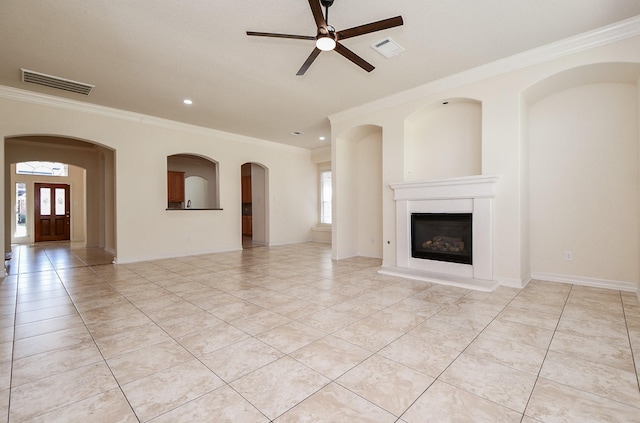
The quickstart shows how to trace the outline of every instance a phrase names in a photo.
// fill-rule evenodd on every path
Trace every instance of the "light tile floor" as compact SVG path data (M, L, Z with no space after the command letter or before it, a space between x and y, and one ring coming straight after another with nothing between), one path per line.
M364 258L331 261L329 246L313 243L118 265L100 250L77 248L67 243L15 247L7 277L0 281L0 419L15 422L297 422L640 422L640 306L634 293L534 281L522 290L500 287L492 294L379 275L379 260Z

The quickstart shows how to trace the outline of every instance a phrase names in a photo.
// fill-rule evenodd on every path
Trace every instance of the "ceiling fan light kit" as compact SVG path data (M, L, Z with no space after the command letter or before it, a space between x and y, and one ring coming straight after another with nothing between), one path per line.
M317 34L315 37L311 36L247 31L247 36L254 36L295 39L308 40L315 40L316 46L297 73L298 77L304 74L322 51L329 51L334 50L346 58L366 71L371 72L375 67L356 54L343 45L340 41L346 39L403 25L403 17L399 16L354 27L340 31L336 31L335 28L328 24L329 9L333 4L335 0L308 0L316 24ZM323 16L321 6L325 6L325 12Z
M316 47L321 50L324 51L330 51L334 49L335 49L336 45L337 44L335 40L329 36L321 36L323 37L318 37L316 41Z

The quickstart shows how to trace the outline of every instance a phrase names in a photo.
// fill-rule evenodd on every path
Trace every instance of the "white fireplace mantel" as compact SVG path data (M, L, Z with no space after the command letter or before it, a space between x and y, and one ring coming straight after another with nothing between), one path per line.
M497 176L480 175L427 181L416 181L396 183L390 185L393 190L396 203L396 267L382 269L381 273L401 276L410 278L487 291L495 289L498 285L493 279L493 257L492 236L493 232L492 205L493 199L496 195ZM412 213L472 213L472 265L445 262L411 257L411 217Z
M389 184L395 193L394 199L397 201L451 199L468 198L492 198L496 196L495 187L498 180L498 176L473 176L434 180L424 181L413 181Z

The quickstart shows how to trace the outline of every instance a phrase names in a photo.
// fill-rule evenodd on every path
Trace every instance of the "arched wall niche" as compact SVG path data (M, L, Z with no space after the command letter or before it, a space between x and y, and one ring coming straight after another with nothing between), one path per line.
M523 145L525 151L528 185L524 191L528 192L531 269L533 279L558 280L583 277L587 283L625 289L635 287L640 276L638 257L640 253L640 116L640 63L600 63L573 68L545 78L523 91L524 122Z
M616 83L637 85L640 74L640 63L616 62L609 62L607 63L598 63L576 67L555 74L540 80L523 91L522 96L525 105L529 106L555 93L579 86L600 83Z
M361 125L347 130L338 135L335 142L335 159L333 163L333 187L334 197L333 201L334 219L332 234L332 242L334 246L334 256L342 258L359 255L360 256L382 258L383 247L382 236L383 219L382 214L382 127L375 125Z
M185 184L185 193L199 196L196 198L189 198L185 197L183 208L215 209L220 207L219 182L219 166L218 162L208 157L202 155L189 153L180 153L167 156L167 171L184 172ZM200 192L205 186L206 192Z
M467 98L457 98L443 100L425 106L417 110L405 119L405 180L426 180L478 175L482 174L482 105L479 101Z
M22 134L5 137L5 173L4 177L5 201L5 215L10 216L12 206L11 197L11 164L25 161L36 160L52 161L66 163L85 169L86 173L85 198L86 234L86 246L91 247L97 247L104 248L115 255L116 251L116 223L115 206L116 202L115 183L115 151L97 142L67 136L50 134ZM5 219L5 251L10 251L11 235L11 219Z

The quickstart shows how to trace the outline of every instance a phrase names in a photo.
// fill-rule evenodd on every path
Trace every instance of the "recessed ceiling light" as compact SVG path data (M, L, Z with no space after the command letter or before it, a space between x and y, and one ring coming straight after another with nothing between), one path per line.
M323 136L320 136L319 139L320 141L324 141L327 139Z
M193 104L193 101L189 99L184 99L183 102L185 105L189 105Z
M305 133L301 131L292 131L291 134L292 135L297 136L302 135Z

